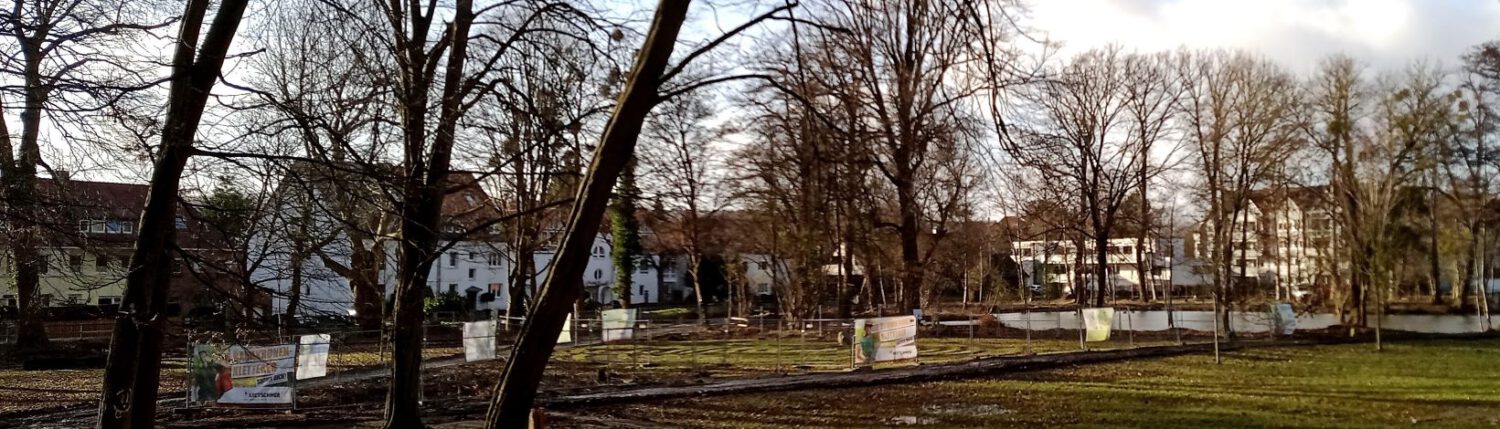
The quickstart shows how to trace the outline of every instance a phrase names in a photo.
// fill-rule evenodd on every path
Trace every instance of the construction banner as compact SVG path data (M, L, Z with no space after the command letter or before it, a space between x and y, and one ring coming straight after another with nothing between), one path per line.
M464 322L462 331L463 337L462 341L464 348L466 362L496 359L495 345L496 323L492 320L475 322Z
M1107 341L1110 337L1114 312L1114 308L1090 308L1081 310L1086 331L1086 340L1089 342L1098 342Z
M294 392L290 385L296 369L296 345L281 345L258 347L227 346L220 344L197 344L192 346L188 362L189 378L188 403L193 405L216 404L257 405L291 405L294 400Z
M918 353L916 345L917 321L916 316L895 316L869 319L855 319L854 326L853 360L855 365L867 365L879 362L900 360L916 358Z
M603 341L607 342L623 340L628 340L633 338L633 329L636 319L636 309L611 309L602 312Z

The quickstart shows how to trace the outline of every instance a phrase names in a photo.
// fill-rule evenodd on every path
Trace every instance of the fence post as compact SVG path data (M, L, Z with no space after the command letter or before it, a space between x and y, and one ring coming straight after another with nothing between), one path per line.
M298 371L301 363L300 359L301 343L300 338L295 338L293 344L293 358L292 356L293 365L291 373L288 378L291 392L292 400L291 409L296 412L300 398L297 388Z

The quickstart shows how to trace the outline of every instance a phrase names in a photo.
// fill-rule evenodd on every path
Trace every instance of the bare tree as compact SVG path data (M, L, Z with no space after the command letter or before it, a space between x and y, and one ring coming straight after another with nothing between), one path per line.
M1236 291L1236 282L1253 283L1248 264L1250 197L1252 190L1263 185L1295 146L1292 137L1297 104L1294 84L1290 76L1272 63L1241 52L1215 52L1180 55L1175 71L1183 90L1181 101L1184 131L1191 147L1195 149L1193 163L1201 185L1200 190L1207 207L1203 224L1207 255L1212 266L1216 308L1223 310ZM1220 313L1224 329L1232 333L1227 310Z
M925 263L933 253L922 249L923 243L936 248L946 233L945 223L959 212L964 186L951 186L963 180L962 163L943 163L969 154L977 123L964 105L983 85L959 77L967 65L978 60L983 45L1004 41L985 37L975 5L966 2L898 1L874 3L833 0L813 4L805 19L818 23L794 33L797 62L816 64L796 78L808 80L799 97L804 100L837 99L814 115L847 142L858 142L893 193L893 211L881 225L895 232L900 247L901 283L898 305L907 310L921 307ZM1004 9L1003 5L985 2L981 6ZM849 122L831 122L837 117Z
M673 68L667 69L689 5L687 0L663 0L658 4L655 16L609 121L605 127L593 160L579 187L564 237L536 304L528 313L528 321L514 345L502 379L497 383L486 421L486 428L527 426L538 385L570 308L582 292L582 276L591 246L617 178L635 151L636 142L653 107L662 102L704 86L735 78L708 79L684 84L664 92L662 86L677 76L697 58L747 29L793 7L791 3L760 15L708 42L686 55Z
M528 321L513 347L502 379L497 383L485 427L492 428L528 426L536 390L567 315L582 290L581 280L591 246L616 180L632 153L643 124L653 105L659 101L658 91L687 11L688 1L664 0L658 6L657 13L632 71L601 139L593 161L579 188L565 236L536 303L528 314Z
M706 96L695 93L680 96L664 103L649 120L644 133L645 141L639 158L646 171L645 176L656 197L668 209L663 220L655 230L655 234L670 246L682 250L687 260L686 270L692 284L699 321L707 324L702 274L704 257L716 252L720 246L715 239L724 235L714 233L715 217L725 204L716 198L713 187L716 182L710 174L716 163L711 145L721 139L725 130L707 125L713 114ZM738 260L726 260L725 264L738 263Z
M1500 126L1495 109L1496 98L1500 96L1500 42L1490 41L1474 47L1463 55L1463 71L1459 80L1455 139L1445 157L1444 170L1453 192L1452 200L1458 208L1459 220L1469 238L1464 257L1464 267L1460 276L1462 284L1456 299L1466 311L1486 296L1484 267L1487 254L1494 252L1493 238L1487 246L1486 239L1497 231L1486 231L1485 210L1497 191L1495 187L1495 172L1500 169L1500 148L1494 147L1493 137ZM1480 291L1473 300L1468 297L1476 291ZM1487 310L1486 304L1481 309Z
M19 139L13 137L8 118L0 116L0 197L3 201L10 251L16 263L14 273L20 313L17 346L26 351L48 343L40 318L39 270L44 258L38 248L40 236L47 220L38 216L37 168L53 169L44 159L40 143L49 131L69 138L87 135L70 131L88 125L88 116L155 84L153 77L138 72L145 64L127 53L130 44L151 30L165 26L171 22L153 22L148 6L92 0L18 0L0 11L0 85L0 111L19 110ZM52 130L44 130L44 124L56 124Z
M1033 127L1015 129L1015 139L1005 140L1007 152L1021 165L1039 171L1041 180L1062 182L1076 194L1087 224L1086 232L1092 259L1093 306L1104 306L1106 296L1114 293L1110 258L1115 246L1109 244L1121 225L1122 211L1132 193L1162 170L1150 160L1154 134L1142 139L1139 128L1142 121L1146 127L1164 127L1166 107L1141 107L1134 104L1151 103L1140 98L1153 96L1139 86L1127 65L1130 60L1117 47L1083 53L1073 59L1050 78L1024 93L1026 102L1037 111L1028 121Z
M487 166L497 181L503 207L516 212L528 212L570 197L577 187L586 150L584 142L610 106L608 96L618 81L611 56L615 40L624 38L623 32L615 30L604 50L590 40L544 33L535 37L548 40L517 47L513 55L501 60L506 65L498 69L503 83L477 106L470 125L484 130L490 162ZM523 316L537 289L537 268L533 255L554 238L551 226L560 224L566 213L561 210L548 210L529 216L518 217L507 225L508 251L503 253L513 258L508 277L508 315ZM559 33L571 33L571 23L559 20L549 20L542 25L556 27Z
M164 318L167 302L167 285L172 263L170 252L175 246L175 220L181 175L194 150L194 140L207 99L219 75L228 50L237 30L247 2L240 0L226 0L221 2L200 44L200 36L210 1L192 0L185 5L175 46L165 120L151 178L151 186L140 222L136 244L131 258L124 299L114 327L97 416L99 428L153 427L159 382Z

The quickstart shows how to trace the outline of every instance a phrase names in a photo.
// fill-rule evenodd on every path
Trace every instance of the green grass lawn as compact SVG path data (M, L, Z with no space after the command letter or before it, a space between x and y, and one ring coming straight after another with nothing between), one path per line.
M975 427L1282 427L1315 428L1436 427L1500 427L1500 340L1466 341L1396 342L1377 354L1369 344L1255 349L1227 354L1223 365L1214 364L1211 356L1197 355L1134 361L1045 371L1000 378L849 389L754 394L580 410L579 414L609 416L681 427L730 428L775 428L808 427L849 428L904 426L948 428Z

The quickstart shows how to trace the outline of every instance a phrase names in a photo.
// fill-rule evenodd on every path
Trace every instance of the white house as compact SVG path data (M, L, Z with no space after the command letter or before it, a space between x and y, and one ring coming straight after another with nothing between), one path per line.
M612 247L605 233L597 234L591 249L588 264L583 276L583 282L587 298L597 303L607 305L618 299L613 289L615 270L611 257ZM644 254L635 264L636 268L631 276L632 283L631 304L647 304L663 302L663 291L657 270L659 257ZM555 257L555 251L536 251L534 258L537 273L536 285L543 283Z
M505 310L508 303L508 288L509 264L502 244L478 240L467 240L454 243L444 251L434 263L427 276L427 286L435 296L451 293L465 299L466 307L476 310ZM394 296L397 283L396 273L390 269L381 269L380 279L387 297ZM397 243L388 242L387 250L388 260L384 267L396 267ZM445 242L440 249L450 244Z
M1023 283L1039 287L1052 284L1065 294L1071 294L1076 271L1081 264L1084 279L1091 278L1097 265L1097 255L1093 241L1085 241L1082 261L1075 261L1078 257L1078 250L1071 240L1043 240L1039 241L1018 241L1012 243L1012 257L1020 267ZM1123 292L1134 290L1145 281L1164 286L1170 282L1173 274L1171 268L1172 255L1166 252L1158 253L1153 240L1147 240L1143 246L1138 246L1136 238L1114 238L1107 241L1106 269L1109 276L1108 281L1114 291ZM1148 273L1141 273L1137 264L1138 258L1143 258L1152 267Z
M297 165L289 168L265 215L257 219L250 239L246 265L252 282L271 292L273 314L285 314L296 300L296 314L315 316L351 316L355 314L354 294L348 277L356 249L370 250L374 245L374 239L364 239L357 243L349 235L351 223L361 222L354 231L392 231L390 208L377 207L380 201L357 200L355 219L340 219L338 204L340 197L366 193L379 196L380 181L370 178L351 178L335 176L315 166ZM434 263L427 284L435 294L454 292L471 300L475 309L504 308L507 296L504 286L508 268L502 255L503 246L497 236L478 227L501 215L472 173L455 172L449 175L450 190L442 203L443 238L462 238L449 248L444 248L453 241L440 241L439 248L445 250ZM374 252L384 261L375 277L387 298L393 295L395 287L396 243L394 237L385 237L382 251Z

